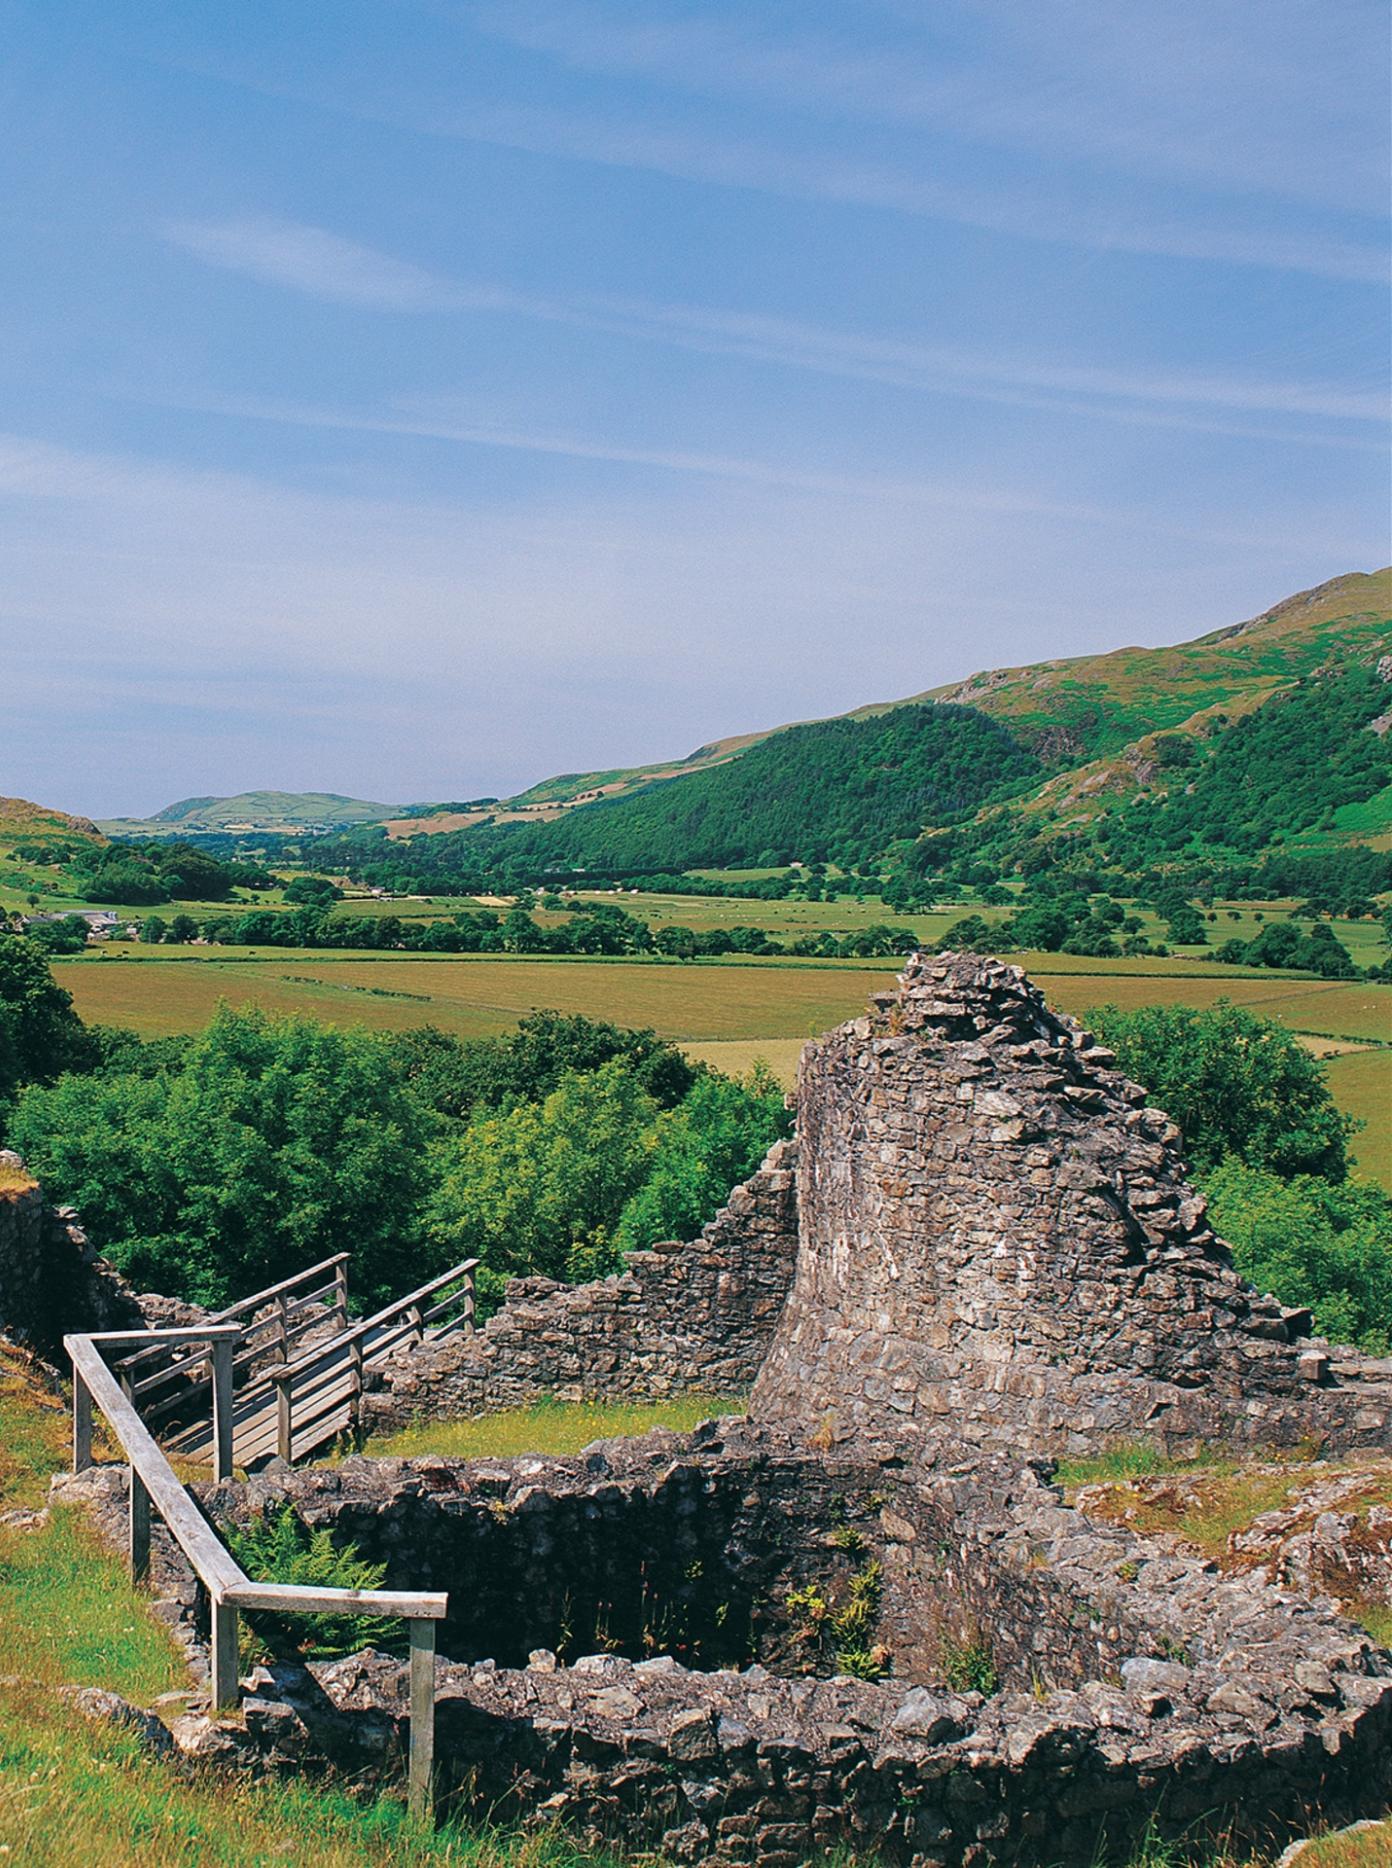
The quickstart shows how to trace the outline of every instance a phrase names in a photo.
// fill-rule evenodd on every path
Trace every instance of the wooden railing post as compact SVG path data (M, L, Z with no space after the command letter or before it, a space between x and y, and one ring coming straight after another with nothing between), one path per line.
M426 1618L413 1618L410 1622L410 1712L408 1798L410 1810L418 1816L429 1816L432 1806L432 1785L434 1766L436 1621Z
M476 1283L474 1270L471 1269L465 1273L462 1318L463 1326L466 1333L473 1333L476 1327Z
M233 1337L215 1339L212 1345L212 1374L214 1477L217 1482L233 1476L234 1442L233 1358L238 1338Z
M334 1298L334 1308L337 1320L337 1330L341 1332L348 1328L348 1280L347 1261L343 1260L335 1267L334 1276L335 1293Z
M355 1437L361 1433L362 1398L364 1386L364 1351L361 1337L356 1337L349 1345L350 1379L351 1383L350 1398L350 1421Z
M92 1396L80 1374L75 1368L73 1374L72 1407L73 1428L72 1469L74 1473L79 1473L92 1466L93 1412Z
M210 1593L211 1633L211 1701L214 1712L236 1706L239 1694L239 1612L235 1605L219 1600L217 1593Z
M289 1360L288 1294L282 1291L276 1299L278 1329L277 1333L279 1358L282 1363Z
M292 1381L288 1373L273 1375L276 1393L277 1452L279 1457L288 1464L292 1463L293 1453L293 1422Z
M132 1581L138 1583L145 1580L149 1573L151 1528L150 1499L149 1493L133 1463L130 1468L128 1546Z

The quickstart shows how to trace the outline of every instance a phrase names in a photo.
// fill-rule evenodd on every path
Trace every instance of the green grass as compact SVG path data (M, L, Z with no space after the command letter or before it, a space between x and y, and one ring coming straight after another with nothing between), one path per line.
M38 1693L9 1691L0 1705L0 1846L28 1868L223 1868L265 1868L312 1863L319 1868L416 1868L417 1864L448 1864L450 1868L575 1868L618 1863L608 1851L583 1848L553 1830L526 1836L485 1827L427 1829L394 1798L360 1799L347 1787L291 1779L281 1784L252 1784L207 1772L190 1775L144 1754L132 1737L78 1720Z
M1385 1868L1392 1859L1392 1821L1384 1821L1371 1827L1334 1834L1319 1840L1299 1857L1298 1868Z
M32 1868L205 1868L205 1863L240 1868L312 1862L319 1868L381 1868L441 1863L454 1868L564 1868L617 1863L609 1852L585 1849L551 1830L524 1837L486 1824L429 1829L411 1819L399 1797L357 1795L349 1785L308 1781L256 1785L151 1759L128 1733L81 1719L52 1693L57 1684L100 1685L140 1704L188 1684L180 1655L163 1627L149 1615L147 1598L127 1582L122 1562L99 1543L83 1512L60 1507L41 1530L0 1527L0 1783L0 1855ZM67 1410L18 1351L0 1351L0 1500L6 1507L42 1505L51 1473L63 1466L67 1442Z
M1354 1138L1355 1178L1373 1179L1392 1189L1392 1048L1346 1054L1328 1059L1325 1072L1331 1092L1342 1109L1364 1123L1364 1129Z
M423 1420L394 1433L373 1438L364 1450L371 1457L413 1457L429 1455L464 1458L513 1456L532 1453L561 1456L574 1454L596 1440L641 1434L659 1426L687 1432L714 1415L744 1413L745 1398L687 1394L656 1403L592 1402L567 1403L547 1400L533 1406L459 1420Z
M71 1507L56 1506L40 1530L0 1526L0 1673L51 1684L63 1682L105 1686L141 1702L180 1684L181 1660L166 1631L146 1614L144 1598L128 1583L119 1560L101 1546L86 1516ZM63 1465L68 1437L66 1408L43 1388L18 1351L0 1353L0 1499L6 1507L38 1508L45 1502L49 1476Z
M1155 1444L1142 1441L1120 1442L1100 1454L1057 1461L1053 1480L1064 1489L1099 1483L1123 1483L1132 1479L1170 1473L1193 1472L1201 1465L1208 1466L1208 1460L1183 1460L1167 1455Z

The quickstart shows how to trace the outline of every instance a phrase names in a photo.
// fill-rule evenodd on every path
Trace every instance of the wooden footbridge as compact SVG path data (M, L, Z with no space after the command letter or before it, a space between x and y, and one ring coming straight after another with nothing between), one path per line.
M409 1801L421 1813L430 1807L434 1744L436 1625L448 1608L445 1594L391 1590L351 1590L253 1580L243 1571L173 1467L168 1456L208 1465L218 1481L277 1456L292 1462L358 1429L367 1378L403 1347L475 1329L475 1260L469 1260L356 1323L348 1317L347 1254L339 1254L187 1328L70 1335L63 1340L73 1368L73 1470L92 1466L94 1410L99 1409L129 1465L128 1549L133 1579L144 1580L149 1570L152 1505L187 1558L206 1593L210 1623L212 1707L234 1707L239 1699L238 1628L240 1611L374 1614L407 1620L410 1634Z
M230 1354L231 1404L225 1412L230 1423L232 1465L249 1470L276 1456L292 1464L360 1427L361 1399L371 1375L404 1348L475 1329L477 1260L468 1260L359 1321L349 1321L346 1254L338 1254L209 1317L212 1325L236 1325L239 1333ZM215 1463L214 1409L210 1404L217 1379L217 1358L196 1345L177 1349L155 1340L111 1365L146 1424L167 1423L160 1434L167 1451L188 1462Z

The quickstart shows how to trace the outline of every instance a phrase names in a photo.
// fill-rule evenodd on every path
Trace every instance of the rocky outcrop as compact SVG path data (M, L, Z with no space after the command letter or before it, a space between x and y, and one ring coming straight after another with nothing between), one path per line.
M1331 1449L1392 1446L1392 1361L1370 1360L1310 1336L1311 1316L1264 1296L1238 1276L1185 1172L1179 1131L1076 1022L1053 1013L1019 968L969 954L913 957L897 991L877 996L872 1013L807 1046L798 1076L800 1249L794 1286L750 1405L757 1419L822 1424L826 1434L918 1440L927 1434L1046 1452L1093 1450L1120 1436L1146 1436L1180 1448L1205 1440L1284 1447L1313 1437Z
M383 1374L381 1388L364 1397L363 1423L376 1429L403 1425L413 1418L462 1416L528 1404L548 1394L564 1400L659 1397L680 1392L745 1394L765 1356L791 1283L797 1244L794 1144L780 1141L695 1241L630 1253L623 1273L576 1287L533 1276L510 1281L504 1304L476 1335L454 1337L403 1352Z

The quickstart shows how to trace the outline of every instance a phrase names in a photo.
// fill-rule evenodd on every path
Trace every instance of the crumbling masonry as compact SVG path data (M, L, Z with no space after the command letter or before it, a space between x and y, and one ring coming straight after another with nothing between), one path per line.
M1287 1309L1244 1282L1206 1220L1204 1199L1186 1179L1179 1131L1075 1021L1052 1012L1019 968L972 956L915 956L896 991L878 996L871 1016L841 1027L804 1051L798 1086L800 1243L794 1287L754 1391L751 1416L900 1441L927 1433L1033 1453L1095 1450L1120 1437L1148 1436L1178 1447L1207 1440L1276 1448L1314 1439L1329 1451L1392 1447L1392 1366L1312 1338L1309 1311Z
M322 1471L272 1470L204 1493L214 1518L235 1521L284 1504L387 1565L387 1583L451 1591L437 1681L441 1791L497 1813L555 1821L684 1861L785 1868L845 1845L907 1868L1051 1868L1208 1821L1244 1840L1275 1843L1310 1823L1378 1812L1392 1793L1392 1659L1362 1629L1259 1566L1237 1574L1064 1505L1050 1459L1126 1438L1392 1452L1392 1367L1312 1337L1310 1320L1243 1283L1185 1176L1179 1134L1076 1023L1053 1014L1018 969L972 955L912 959L897 990L803 1054L797 1129L694 1244L635 1255L624 1275L574 1290L524 1279L479 1337L411 1351L371 1401L379 1419L503 1406L541 1393L638 1395L742 1387L757 1369L748 1419L594 1446L576 1458L352 1460ZM377 1768L401 1742L406 1692L400 1663L370 1652L332 1665L260 1667L250 1681L245 1733L190 1717L176 1735L194 1753L292 1770L328 1757L354 1770ZM197 1595L167 1539L156 1541L168 1615L197 1643ZM66 1484L118 1527L124 1474L99 1468Z

